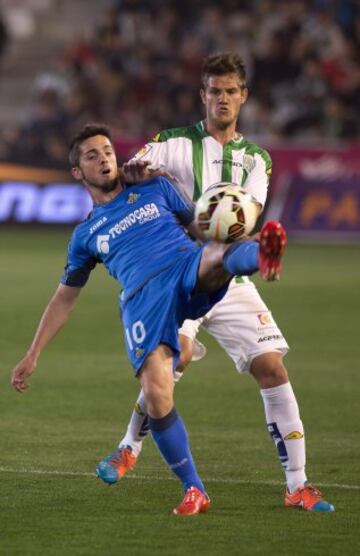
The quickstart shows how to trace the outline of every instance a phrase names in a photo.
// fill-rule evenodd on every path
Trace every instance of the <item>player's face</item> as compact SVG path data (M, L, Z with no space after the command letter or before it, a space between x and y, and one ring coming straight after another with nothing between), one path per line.
M85 140L80 147L80 155L79 166L73 170L73 174L79 179L83 180L86 184L97 189L100 189L105 192L109 192L114 190L118 184L118 169L116 157L113 147L110 141L106 136L100 135L96 135Z
M231 125L235 125L242 105L247 100L248 91L241 81L238 75L234 73L230 73L222 76L210 76L207 81L206 87L200 91L202 100L205 105L207 122L215 127L219 129L225 129Z

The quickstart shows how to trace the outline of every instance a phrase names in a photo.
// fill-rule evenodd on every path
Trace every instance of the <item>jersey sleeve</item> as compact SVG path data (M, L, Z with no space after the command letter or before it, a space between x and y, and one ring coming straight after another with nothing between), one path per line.
M159 177L158 179L164 195L168 202L169 206L172 211L178 218L181 223L185 226L191 223L194 219L194 215L195 207L193 203L185 193L174 183L163 177Z
M272 168L272 162L269 154L264 150L259 150L254 156L254 162L253 167L243 185L248 193L252 195L254 198L263 208L266 201Z
M89 277L90 273L97 264L97 259L90 254L84 249L76 235L76 231L75 231L70 241L68 246L67 261L60 282L64 285L75 287L83 287L86 283Z
M169 163L168 150L168 144L166 140L166 135L164 132L160 132L152 138L149 142L145 144L143 148L135 154L131 160L142 160L151 161L150 168L154 170L159 169L163 167L167 168Z

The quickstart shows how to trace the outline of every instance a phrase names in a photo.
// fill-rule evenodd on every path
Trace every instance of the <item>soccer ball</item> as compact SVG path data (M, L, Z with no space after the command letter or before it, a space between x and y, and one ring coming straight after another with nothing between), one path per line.
M258 214L258 206L251 195L238 185L227 182L220 182L210 187L197 201L195 211L195 220L207 239L216 240L225 243L230 243L240 239L249 234L255 226Z

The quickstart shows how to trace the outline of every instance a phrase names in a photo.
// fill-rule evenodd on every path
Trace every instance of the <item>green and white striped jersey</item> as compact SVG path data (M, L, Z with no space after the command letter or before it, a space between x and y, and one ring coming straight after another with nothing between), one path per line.
M151 168L164 168L177 179L179 185L194 201L208 188L215 183L225 181L236 183L245 188L263 208L266 199L272 163L269 154L255 144L247 141L240 135L224 145L221 144L206 132L203 122L199 122L193 126L171 129L160 132L135 155L133 159L151 160Z

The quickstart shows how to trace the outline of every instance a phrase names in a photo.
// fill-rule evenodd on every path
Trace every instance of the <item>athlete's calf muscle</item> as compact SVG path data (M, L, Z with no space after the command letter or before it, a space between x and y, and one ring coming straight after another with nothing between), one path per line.
M231 277L231 275L225 271L223 264L223 256L230 246L216 242L211 242L204 248L199 267L197 283L196 289L199 291L205 291L211 293L217 291L228 282Z

